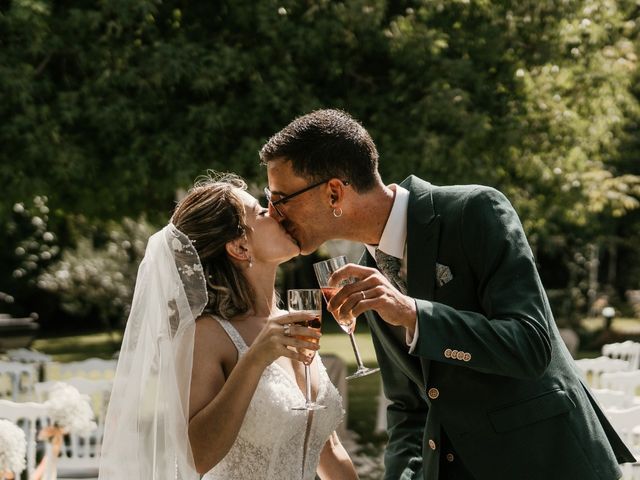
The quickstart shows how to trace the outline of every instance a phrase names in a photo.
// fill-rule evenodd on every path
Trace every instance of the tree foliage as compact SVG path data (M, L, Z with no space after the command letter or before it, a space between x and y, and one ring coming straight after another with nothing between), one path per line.
M321 107L339 107L353 113L370 130L380 149L383 178L391 183L413 172L435 183L485 183L504 190L517 208L532 242L540 248L584 242L619 236L621 231L637 232L638 216L628 214L638 207L640 188L637 160L640 151L637 58L640 7L635 0L347 0L228 0L219 2L160 0L103 0L96 2L33 0L12 0L0 6L0 181L5 187L5 202L0 203L0 221L10 218L12 205L37 195L48 196L51 209L59 216L80 214L100 221L144 214L159 224L169 217L176 188L187 186L206 169L231 170L258 184L265 183L265 173L258 165L257 152L266 139L296 116Z

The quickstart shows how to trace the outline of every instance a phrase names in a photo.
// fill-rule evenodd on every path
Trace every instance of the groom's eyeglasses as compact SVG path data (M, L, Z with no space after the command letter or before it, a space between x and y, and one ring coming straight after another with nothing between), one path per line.
M264 193L268 203L272 206L279 216L284 217L284 215L281 209L282 207L278 208L278 207L286 204L290 200L302 194L327 182L332 179L328 179L310 185L304 188L289 195L282 197L275 201L272 200L272 193L267 186L264 189ZM345 186L349 185L349 182L345 180L341 180Z

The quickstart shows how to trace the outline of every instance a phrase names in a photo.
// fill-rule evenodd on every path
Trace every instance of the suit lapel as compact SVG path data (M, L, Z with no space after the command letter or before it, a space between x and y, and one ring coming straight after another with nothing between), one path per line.
M410 357L407 353L405 345L399 343L391 329L393 328L380 318L378 314L372 311L365 312L370 328L382 344L386 355L402 370L405 375L424 390L424 384L423 377L416 362L412 362ZM377 268L376 262L366 249L359 262L362 265L374 268Z
M440 231L440 218L435 212L432 194L432 185L411 175L400 185L410 191L410 196L407 215L407 287L408 295L414 298L429 300L434 299L435 285L435 269ZM430 369L430 361L421 357L423 385L427 383Z
M435 289L435 268L437 256L440 227L440 217L435 214L432 196L432 190L430 184L412 176L406 180L400 185L409 190L410 196L408 208L407 235L407 282L408 294L415 298L429 300L433 298Z
M433 203L431 185L414 176L410 176L400 184L410 192L408 209L407 236L407 287L409 296L416 298L429 300L433 298L435 287L435 268L440 227L440 218L435 213ZM406 346L399 344L389 325L385 322L374 312L367 312L370 328L380 340L387 355L407 376L423 390L428 377L430 362L424 359L420 361L422 369L413 356L407 354ZM366 249L359 263L376 269L375 261Z

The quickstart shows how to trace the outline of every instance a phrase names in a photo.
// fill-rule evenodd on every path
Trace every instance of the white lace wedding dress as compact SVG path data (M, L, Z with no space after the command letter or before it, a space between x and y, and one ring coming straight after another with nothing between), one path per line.
M314 480L321 450L330 435L341 422L343 415L342 400L337 390L330 380L318 355L315 364L319 369L319 385L317 402L326 405L326 409L313 411L309 417L310 425L307 425L308 413L304 411L292 411L291 407L304 404L305 398L294 378L275 362L266 368L258 384L235 442L224 459L204 476L202 480ZM249 348L230 322L217 318L242 356Z

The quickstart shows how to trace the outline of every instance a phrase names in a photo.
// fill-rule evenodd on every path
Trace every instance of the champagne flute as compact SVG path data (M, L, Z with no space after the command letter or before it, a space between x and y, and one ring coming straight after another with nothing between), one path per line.
M321 291L318 289L293 289L288 291L288 308L289 312L297 312L308 313L315 316L313 318L292 323L292 325L302 326L314 329L320 331L321 327L322 301ZM305 405L292 407L292 410L315 410L327 408L325 406L314 402L311 398L311 379L310 366L315 355L315 351L307 349L298 349L308 360L304 362L305 374ZM319 343L318 338L300 336L295 337L313 343Z
M348 279L343 281L339 287L329 286L329 279L334 271L347 264L346 256L339 256L321 262L315 263L314 268L319 285L327 304L342 286L354 282L354 279ZM344 318L338 318L333 316L343 331L349 335L352 347L356 358L357 366L357 370L352 374L346 377L348 380L365 376L379 371L379 368L371 368L364 366L355 338L354 333L356 325L356 318L352 316Z

